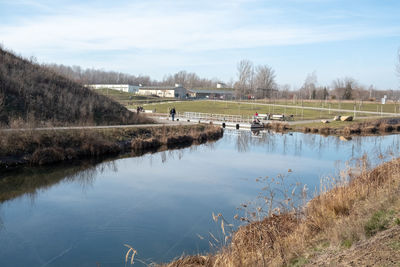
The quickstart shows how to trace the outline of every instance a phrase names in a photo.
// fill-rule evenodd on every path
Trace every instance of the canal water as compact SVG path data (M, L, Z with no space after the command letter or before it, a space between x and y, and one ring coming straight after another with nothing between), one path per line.
M343 138L298 133L282 134L263 132L255 135L248 131L226 130L223 138L216 142L182 149L146 154L140 157L126 157L96 164L90 163L42 168L27 168L18 172L1 174L0 181L0 266L124 266L127 249L123 244L128 244L137 250L135 266L153 262L166 262L182 255L208 252L213 250L209 243L217 244L210 232L218 239L222 239L221 227L212 220L212 213L221 213L228 222L239 225L239 221L232 219L236 213L243 217L244 211L240 208L243 203L257 203L257 195L270 193L270 188L263 188L267 184L274 187L283 186L290 188L297 183L297 192L306 185L309 198L320 188L321 180L340 174L341 169L355 165L358 158L367 155L373 166L397 156L400 145L400 135L356 137L350 140ZM283 181L282 185L271 183L271 179Z

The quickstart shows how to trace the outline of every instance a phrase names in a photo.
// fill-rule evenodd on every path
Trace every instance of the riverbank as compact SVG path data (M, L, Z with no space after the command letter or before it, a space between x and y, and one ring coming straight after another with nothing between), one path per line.
M231 235L224 231L225 238L232 241L220 249L216 254L191 256L183 257L164 266L276 266L371 266L375 265L386 266L395 266L400 260L400 198L399 194L400 184L400 158L383 164L371 170L367 170L368 162L364 159L359 162L361 167L359 176L350 176L350 182L346 182L341 179L333 179L329 190L325 190L302 207L293 209L290 203L293 196L289 191L287 199L283 201L279 209L275 209L264 219L255 221L248 217L239 219L249 222ZM222 216L217 215L214 219L220 223L223 231L227 226Z
M187 125L152 127L120 128L88 129L44 130L25 129L22 131L4 131L0 138L0 169L6 169L24 165L42 165L75 160L85 158L96 158L108 155L115 155L132 151L138 153L143 153L147 151L156 150L164 146L171 148L203 143L210 140L216 140L223 136L223 132L221 128L210 125Z
M379 119L365 119L353 121L334 121L327 123L319 122L307 123L303 124L301 123L293 125L283 122L275 122L267 124L266 128L281 132L288 132L286 131L309 133L325 135L333 135L349 137L356 135L361 136L386 134L391 133L400 133L400 118L381 118Z

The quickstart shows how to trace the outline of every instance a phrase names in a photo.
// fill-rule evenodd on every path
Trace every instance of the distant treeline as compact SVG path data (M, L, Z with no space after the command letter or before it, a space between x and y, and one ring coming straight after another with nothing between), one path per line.
M15 55L0 48L0 126L11 126L14 124L25 124L23 123L46 125L74 125L78 124L82 125L111 124L123 124L140 122L141 118L130 112L120 104L110 99L84 87L80 84L34 62Z
M400 99L400 92L397 90L378 90L373 85L367 86L360 84L354 79L350 77L337 78L327 85L322 85L318 83L316 72L312 72L306 76L304 82L300 88L292 88L288 84L278 85L275 79L276 75L274 69L267 65L262 65L254 66L253 62L246 60L241 60L237 65L236 81L232 80L224 83L226 87L235 89L235 95L237 99L256 98L283 99L316 99L323 100L327 99L348 100L378 100L386 95L389 99L396 100ZM189 89L202 87L205 88L214 88L222 81L216 78L210 79L200 77L195 73L191 73L183 70L173 74L167 75L160 81L151 78L150 76L142 75L137 76L118 72L93 69L83 69L78 66L68 66L52 64L45 65L45 67L79 83L84 84L127 84L151 86L162 85L172 86L175 84L180 84Z
M216 87L218 82L221 82L217 79L212 79L200 78L197 74L184 71L181 71L175 74L166 75L163 80L159 81L151 78L150 76L142 75L137 76L120 72L99 70L97 69L83 69L78 66L69 66L53 64L45 64L43 66L57 73L82 84L128 84L137 85L141 84L145 86L170 86L176 84L182 84L185 88L206 87Z

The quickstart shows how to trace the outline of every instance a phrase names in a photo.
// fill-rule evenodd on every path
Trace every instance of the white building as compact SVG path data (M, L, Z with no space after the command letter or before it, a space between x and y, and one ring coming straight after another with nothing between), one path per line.
M139 88L139 86L137 86L126 84L90 84L85 86L94 89L110 89L115 90L132 93L137 93Z
M174 85L176 86L140 86L139 89L138 94L141 95L152 95L160 97L173 98L186 98L187 96L187 90L182 86L178 84Z
M226 84L221 82L218 82L217 85L218 90L219 89L224 88L226 88Z

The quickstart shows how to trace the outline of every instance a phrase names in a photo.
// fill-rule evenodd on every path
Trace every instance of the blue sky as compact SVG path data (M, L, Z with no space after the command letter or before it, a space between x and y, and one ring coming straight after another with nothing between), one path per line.
M379 89L399 89L400 82L395 73L396 57L400 44L400 0L274 0L184 1L154 0L140 1L116 0L112 1L76 0L0 0L0 44L26 57L34 56L42 63L54 63L126 72L134 75L145 74L160 80L164 75L184 70L209 78L216 78L227 81L236 79L236 65L242 59L248 59L257 64L266 64L275 69L278 84L288 84L295 88L300 87L308 74L316 71L319 85L330 85L335 78L352 77L365 86L374 85Z

